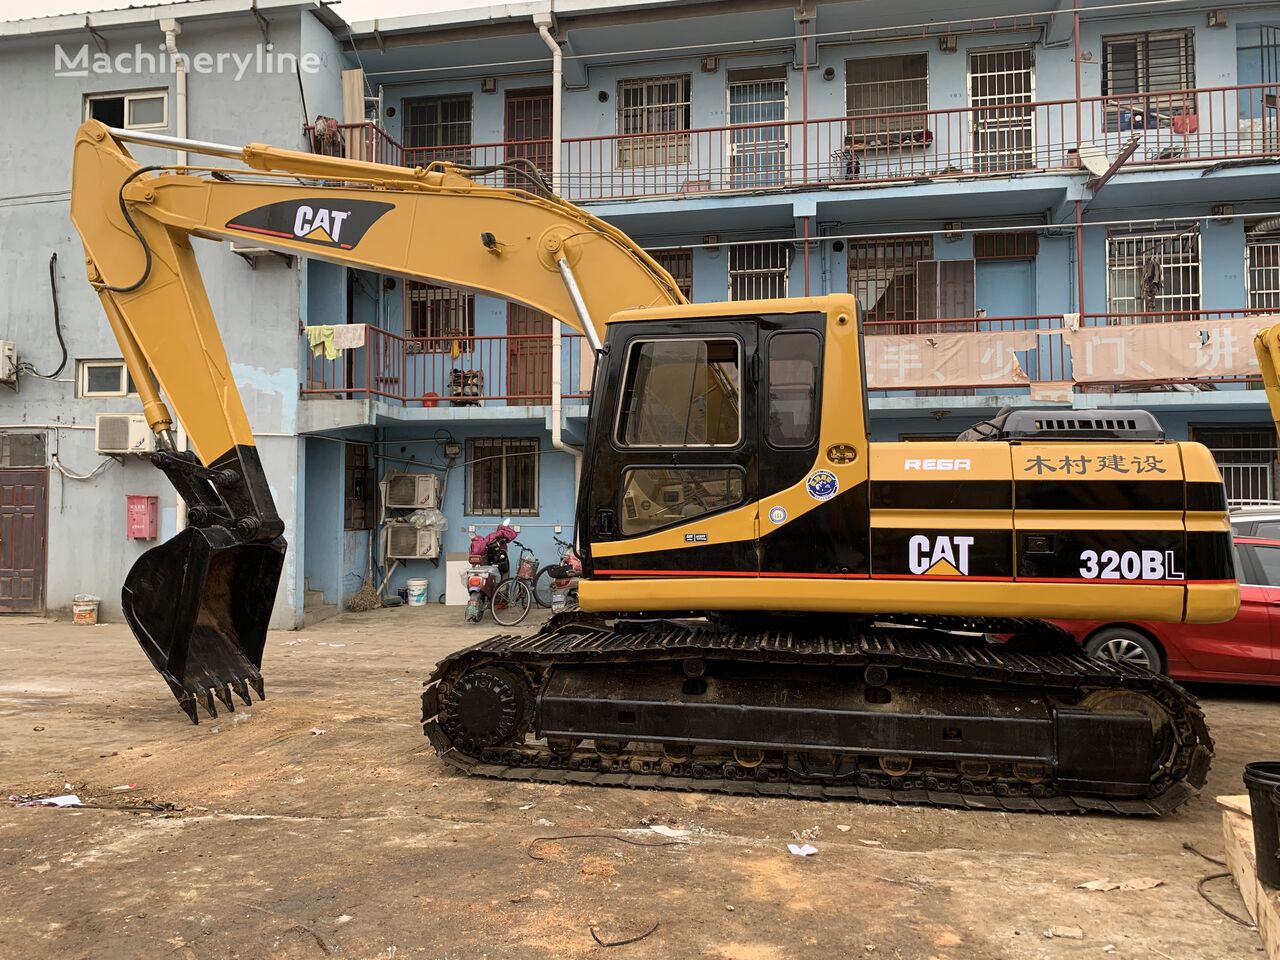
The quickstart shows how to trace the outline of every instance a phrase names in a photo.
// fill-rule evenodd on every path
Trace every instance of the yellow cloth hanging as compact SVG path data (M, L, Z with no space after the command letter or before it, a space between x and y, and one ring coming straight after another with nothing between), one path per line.
M462 351L461 348L461 342L455 338L451 344L451 357L456 360L460 357Z
M319 357L323 351L324 359L331 360L337 359L339 352L334 341L334 327L330 325L306 326L306 332L313 357Z

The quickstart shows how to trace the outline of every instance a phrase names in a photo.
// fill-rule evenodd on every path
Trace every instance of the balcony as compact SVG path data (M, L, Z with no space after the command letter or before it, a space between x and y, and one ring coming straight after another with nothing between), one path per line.
M1139 142L1127 166L1155 168L1181 164L1256 159L1280 155L1280 127L1276 107L1280 82L1092 98L1008 103L987 106L709 127L649 134L566 138L563 143L560 193L576 202L848 186L979 176L997 177L1082 170L1081 152L1114 160L1135 136ZM520 156L547 165L551 146L544 140L407 148L373 124L332 124L323 138L308 127L315 149L380 162L419 167L442 160L485 168ZM477 181L496 186L525 185L506 170L475 176Z
M300 391L303 397L378 401L400 407L441 408L507 407L548 405L551 401L551 337L544 335L522 335L433 338L405 337L374 326L366 326L364 346L340 352L334 360L309 354L305 382ZM591 359L581 334L562 335L562 399L584 403L589 394Z
M987 317L921 321L866 321L865 360L869 390L884 396L953 396L1029 394L1035 399L1069 401L1073 395L1142 392L1193 392L1260 388L1261 383L1253 348L1253 334L1278 320L1274 311L1239 309L1010 317Z

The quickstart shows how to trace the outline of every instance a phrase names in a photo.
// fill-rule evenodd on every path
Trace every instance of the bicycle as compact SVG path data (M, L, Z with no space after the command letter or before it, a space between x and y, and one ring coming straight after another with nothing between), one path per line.
M490 610L495 622L505 626L514 626L525 618L534 604L535 593L533 587L537 565L537 556L518 539L511 542L520 548L520 554L515 574L500 581L494 589L490 604Z
M560 556L559 562L546 565L537 571L532 584L534 597L540 607L551 608L555 581L563 579L567 567L573 580L577 580L581 573L581 564L572 543L553 536ZM571 590L576 602L576 588Z

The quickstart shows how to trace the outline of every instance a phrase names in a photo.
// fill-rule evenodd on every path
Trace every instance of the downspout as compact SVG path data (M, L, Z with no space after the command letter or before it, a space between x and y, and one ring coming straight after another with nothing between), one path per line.
M548 12L534 15L533 22L552 55L552 118L551 181L554 193L560 194L561 189L563 57L561 48L551 32L552 18ZM563 405L563 377L561 320L553 317L551 337L551 444L553 449L571 454L574 460L574 474L573 495L576 503L582 473L583 453L581 449L564 441L562 433Z
M175 19L163 19L158 23L164 34L164 46L175 70L175 122L176 136L185 140L188 136L187 85L186 59L178 54L176 38L181 31L181 24ZM183 530L187 525L188 504L180 494L175 494L175 524L177 532ZM187 449L187 435L179 417L175 416L174 444L181 453ZM178 166L187 166L189 153L184 149L175 150L175 159Z
M533 21L542 39L552 54L552 134L551 157L551 178L553 190L558 195L561 191L562 113L563 73L563 54L560 46L550 31L552 20L551 13L535 13Z

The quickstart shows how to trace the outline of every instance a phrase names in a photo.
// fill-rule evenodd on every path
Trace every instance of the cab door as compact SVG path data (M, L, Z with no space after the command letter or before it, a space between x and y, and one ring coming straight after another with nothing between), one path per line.
M759 375L757 319L699 320L612 324L609 330L604 374L598 390L587 447L590 452L583 517L588 535L588 575L611 577L757 576L758 418L754 396Z

